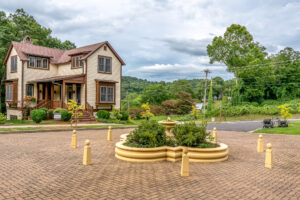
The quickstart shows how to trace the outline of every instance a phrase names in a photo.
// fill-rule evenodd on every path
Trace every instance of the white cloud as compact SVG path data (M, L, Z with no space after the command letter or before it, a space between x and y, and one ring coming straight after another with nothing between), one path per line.
M291 0L277 0L271 1L247 0L243 1L237 0L226 1L218 0L191 0L187 1L177 0L95 0L63 0L36 1L32 0L11 0L1 2L0 9L11 12L18 8L23 8L39 22L44 26L49 27L53 30L53 35L63 40L70 40L80 46L107 40L111 43L127 64L124 68L124 74L146 78L160 80L170 76L174 79L197 76L203 68L212 67L213 71L212 76L221 76L225 78L231 78L230 74L226 72L223 65L223 70L213 68L221 66L217 64L210 66L208 57L206 57L206 46L214 36L222 35L228 26L234 23L245 25L256 41L267 47L268 52L275 53L283 47L288 46L300 51L300 2Z

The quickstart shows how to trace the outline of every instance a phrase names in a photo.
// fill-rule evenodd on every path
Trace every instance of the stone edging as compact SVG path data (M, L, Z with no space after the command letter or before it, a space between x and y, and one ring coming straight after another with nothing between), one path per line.
M182 154L182 150L183 146L173 147L166 146L151 148L142 148L130 147L123 145L125 140L118 142L117 142L115 146L115 157L122 160L126 161L135 162L151 162L167 160L168 161L175 162L181 160ZM217 143L221 146L214 148L194 148L188 147L189 162L218 162L223 161L228 159L228 145L221 143ZM122 136L121 139L122 140Z

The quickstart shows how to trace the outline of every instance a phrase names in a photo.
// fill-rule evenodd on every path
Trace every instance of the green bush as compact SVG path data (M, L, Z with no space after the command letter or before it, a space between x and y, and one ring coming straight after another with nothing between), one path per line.
M54 111L54 113L62 113L60 112L67 109L60 108L56 108Z
M6 116L2 113L0 113L0 124L5 124L6 120L7 120Z
M210 143L206 140L209 139L210 134L207 132L206 131L206 124L199 126L196 125L195 122L191 122L189 123L179 124L174 127L173 131L174 137L178 145L182 146L195 147L201 147L201 144L206 143Z
M121 114L119 110L117 109L113 109L111 113L111 118L119 120L121 120L122 115Z
M48 113L49 119L53 119L54 117L54 110L50 109L49 108Z
M121 119L119 120L127 121L129 116L126 112L120 112L121 116Z
M157 122L153 120L146 120L141 123L138 127L138 128L134 130L127 136L127 141L126 139L125 145L135 147L141 147L145 148L162 146L166 144L167 138L165 132L165 127L161 125Z
M108 111L104 110L99 110L97 113L97 118L100 119L110 119L110 113Z
M47 116L48 110L47 108L40 108L38 109L44 112L45 112L45 117L42 119L45 120Z
M72 115L68 110L65 109L60 111L61 115L61 120L64 121L69 121L71 119Z
M129 114L132 116L134 116L134 119L141 119L141 114L143 110L140 108L132 108L129 110Z
M44 110L40 109L34 109L36 110L32 110L30 114L31 117L34 122L39 123L44 119L46 118L46 114Z

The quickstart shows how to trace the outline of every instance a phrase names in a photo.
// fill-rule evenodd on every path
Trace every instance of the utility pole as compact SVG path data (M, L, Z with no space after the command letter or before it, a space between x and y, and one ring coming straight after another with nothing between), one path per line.
M205 119L206 105L206 97L207 83L207 79L208 73L211 73L210 70L206 69L204 70L205 74L205 81L204 96L204 101L203 105L204 111L203 119Z
M130 108L129 103L128 94L129 94L127 89L127 96L126 94L127 98L127 112L129 115L129 106Z

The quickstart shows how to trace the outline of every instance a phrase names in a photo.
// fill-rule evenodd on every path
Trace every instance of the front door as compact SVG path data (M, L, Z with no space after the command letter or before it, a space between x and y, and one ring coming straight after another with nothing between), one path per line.
M77 102L80 106L81 102L81 85L76 85L76 96Z

